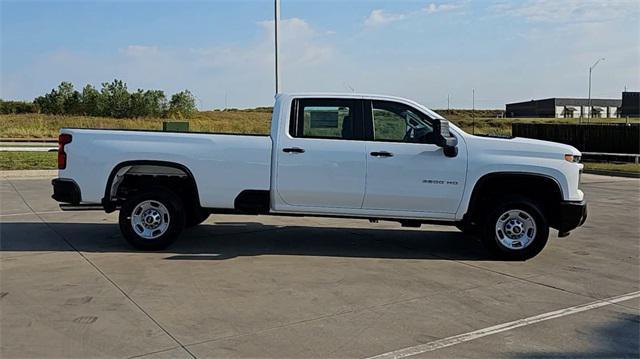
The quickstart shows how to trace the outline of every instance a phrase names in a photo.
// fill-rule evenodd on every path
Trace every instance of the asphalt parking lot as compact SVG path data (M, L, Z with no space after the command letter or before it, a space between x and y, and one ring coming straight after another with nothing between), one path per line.
M143 253L130 250L119 234L116 215L99 212L61 212L50 196L49 178L2 179L0 183L0 357L142 357L146 358L237 357L328 357L363 358L389 353L388 357L409 353L421 357L639 357L640 325L640 267L640 180L585 175L583 188L590 202L588 222L566 238L558 239L555 230L546 249L537 258L521 263L491 261L482 247L453 228L434 226L406 230L393 223L311 218L236 216L211 216L205 224L185 232L177 244L165 252ZM542 321L518 321L551 312L557 313ZM511 322L518 324L500 331L483 330Z

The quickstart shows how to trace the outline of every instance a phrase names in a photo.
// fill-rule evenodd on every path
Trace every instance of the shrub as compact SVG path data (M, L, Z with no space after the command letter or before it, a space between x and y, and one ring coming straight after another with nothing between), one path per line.
M173 95L170 102L169 107L168 116L171 118L177 118L181 119L188 118L192 117L197 110L195 98L188 89L180 92Z
M39 111L37 105L31 102L15 101L4 101L0 99L0 114L16 114L31 113L35 113Z

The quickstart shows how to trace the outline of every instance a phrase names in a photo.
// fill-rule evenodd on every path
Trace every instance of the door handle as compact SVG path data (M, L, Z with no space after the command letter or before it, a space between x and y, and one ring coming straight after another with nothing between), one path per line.
M393 153L392 153L385 151L379 151L377 152L371 152L370 155L374 157L392 157L394 156Z
M293 148L285 148L284 147L283 152L288 153L304 153L305 151L304 149L296 147L291 147Z

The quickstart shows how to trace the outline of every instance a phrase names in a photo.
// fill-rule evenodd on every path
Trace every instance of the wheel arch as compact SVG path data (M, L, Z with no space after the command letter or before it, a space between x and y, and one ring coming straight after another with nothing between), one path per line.
M126 174L130 174L138 170L146 170L139 175L178 177L184 177L193 192L193 196L192 200L200 207L200 199L196 180L193 174L189 168L182 164L168 161L152 160L131 160L121 162L113 167L108 177L102 201L103 206L107 212L113 212L116 208L116 204L113 197L117 192L118 188ZM171 171L160 172L159 169L168 169ZM159 170L154 173L154 169Z
M468 207L464 216L464 221L473 221L483 204L482 200L488 195L496 192L496 189L500 188L502 192L512 194L521 194L534 200L544 200L553 203L559 204L564 199L562 187L558 180L551 176L537 173L515 172L492 172L484 175L477 180L473 188L471 193Z

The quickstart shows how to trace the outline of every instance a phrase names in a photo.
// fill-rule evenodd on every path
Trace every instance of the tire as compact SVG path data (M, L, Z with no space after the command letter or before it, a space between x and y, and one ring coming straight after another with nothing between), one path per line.
M188 228L196 226L200 224L206 220L210 216L209 212L200 207L194 207L186 213L185 223L185 227Z
M482 242L490 251L500 259L523 261L534 257L541 252L547 243L549 234L549 226L541 206L525 198L512 196L514 197L505 197L495 202L482 224Z
M119 215L119 222L121 233L129 244L135 248L143 250L160 250L166 248L175 241L184 228L185 222L184 208L181 199L169 189L164 187L154 187L137 194L128 199L123 203Z

